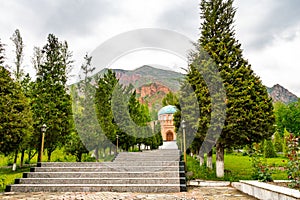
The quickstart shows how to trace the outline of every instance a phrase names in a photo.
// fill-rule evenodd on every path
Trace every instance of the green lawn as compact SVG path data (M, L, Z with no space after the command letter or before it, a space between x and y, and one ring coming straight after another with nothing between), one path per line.
M0 154L0 192L4 192L6 185L13 184L15 179L17 178L21 178L24 171L25 172L29 172L31 168L27 165L26 164L24 168L19 168L20 162L20 158L21 154L20 153L17 162L17 169L14 173L12 170L13 158L12 156L5 156ZM51 158L51 162L76 162L76 157L71 155L67 155L64 151L63 149L56 149L52 154ZM114 157L114 155L109 155L111 156L107 156L104 158L100 158L99 162L107 161L111 161ZM83 155L83 161L90 161L92 162L96 160L88 155ZM30 160L30 164L32 165L36 164L37 160L37 155L36 155ZM45 153L42 160L43 162L47 162L47 154ZM28 156L26 153L25 155L24 162L25 160L28 165Z
M251 180L252 167L251 158L248 156L244 156L240 154L227 154L224 159L225 165L225 174L224 178L216 178L215 169L215 154L213 157L214 169L212 170L207 169L205 166L200 167L198 161L193 158L188 156L188 171L192 171L194 173L187 179L193 179L216 180L225 180L230 181L247 180ZM278 157L276 158L270 158L266 159L269 166L272 168L273 172L272 177L274 180L278 179L282 180L287 179L287 175L285 171L282 171L287 162L287 159L282 157Z
M21 169L17 169L17 170L13 172L11 169L12 168L8 168L0 167L0 192L3 192L5 189L6 185L13 184L15 179L17 178L21 178L23 173L24 172L28 172L30 169L30 167L25 167Z

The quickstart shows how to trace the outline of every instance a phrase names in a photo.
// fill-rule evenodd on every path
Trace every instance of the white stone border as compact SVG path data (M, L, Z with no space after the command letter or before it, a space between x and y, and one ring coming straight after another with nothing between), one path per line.
M187 182L187 186L191 186L206 187L226 187L231 185L230 181L210 181L197 179L195 180L191 180Z
M300 191L298 190L274 185L262 182L256 181L242 181L238 182L233 182L232 185L234 187L242 192L255 197L259 199L268 200L295 200L300 199Z

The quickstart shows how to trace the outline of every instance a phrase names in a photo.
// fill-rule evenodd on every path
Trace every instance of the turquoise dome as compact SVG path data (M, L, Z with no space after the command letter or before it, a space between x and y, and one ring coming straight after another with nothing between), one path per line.
M176 107L172 105L167 105L169 106L166 106L160 109L158 113L158 117L159 115L168 114L174 114L177 110L177 108Z

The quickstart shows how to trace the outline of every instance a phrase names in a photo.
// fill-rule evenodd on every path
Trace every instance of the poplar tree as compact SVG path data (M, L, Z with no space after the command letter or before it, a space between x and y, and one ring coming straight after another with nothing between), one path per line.
M67 42L60 42L57 37L52 34L48 34L47 43L42 49L37 51L39 55L35 60L35 65L37 68L37 78L33 86L32 99L32 107L34 114L35 130L33 139L35 138L38 149L41 145L41 128L42 124L47 124L47 130L45 136L45 149L47 149L48 157L48 161L50 161L52 152L57 148L65 144L67 136L72 132L73 128L72 108L70 96L67 92L67 88L66 84L67 78L67 74L72 65L71 54L69 51Z
M16 29L13 35L10 39L13 41L15 48L15 60L14 62L16 67L14 71L14 75L16 79L16 80L20 82L24 75L24 71L21 67L21 66L23 59L24 55L23 51L24 47L23 39L22 38L19 30L17 29Z
M217 68L223 83L226 92L226 96L223 100L226 105L226 117L222 131L219 138L211 138L216 141L216 171L217 177L224 177L224 148L238 147L260 141L271 136L274 132L274 118L272 102L268 96L266 88L262 84L260 78L252 71L251 66L246 59L243 58L241 45L235 38L235 32L233 27L235 14L236 10L233 7L233 0L202 0L200 4L202 24L201 25L201 35L196 45L198 50L192 54L187 77L188 82L192 85L198 100L201 116L199 120L199 127L198 134L201 139L203 135L213 124L207 123L211 117L221 118L221 116L211 116L212 112L212 99L216 97L220 100L223 98L216 96L212 97L208 87L208 81L203 81L202 77L207 75L202 73L207 71L207 65L213 65ZM213 130L218 130L218 124ZM216 76L211 75L210 78L216 78ZM206 53L210 58L205 58Z

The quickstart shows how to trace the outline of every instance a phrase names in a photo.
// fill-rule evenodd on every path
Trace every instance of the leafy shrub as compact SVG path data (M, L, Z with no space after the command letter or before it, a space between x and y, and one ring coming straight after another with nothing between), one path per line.
M282 152L283 150L283 140L280 135L278 131L276 131L274 135L274 147L276 152Z
M286 148L288 160L287 169L288 179L292 181L292 182L290 185L290 187L295 188L300 188L300 159L298 153L299 149L300 151L299 142L299 137L296 137L292 134L290 134L289 137L285 138L287 142L287 148Z
M264 157L267 158L272 158L277 157L274 146L271 140L265 140L264 145Z
M267 164L265 159L262 158L262 153L260 149L258 144L254 144L254 146L251 153L252 163L252 178L259 181L266 182L273 181L272 176L272 172Z

